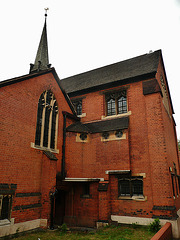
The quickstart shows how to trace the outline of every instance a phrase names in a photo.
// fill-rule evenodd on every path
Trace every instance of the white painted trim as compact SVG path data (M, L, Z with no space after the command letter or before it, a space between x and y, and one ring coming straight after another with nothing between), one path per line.
M104 172L106 173L104 174L117 174L128 173L131 171L129 170L108 170Z
M104 178L64 178L66 179L62 181L71 182L89 182L100 181L104 181Z
M41 227L47 227L47 219L38 219L30 221L29 221L13 224L13 220L10 224L6 225L0 226L0 237L6 236L14 234L18 232L22 232L35 229Z

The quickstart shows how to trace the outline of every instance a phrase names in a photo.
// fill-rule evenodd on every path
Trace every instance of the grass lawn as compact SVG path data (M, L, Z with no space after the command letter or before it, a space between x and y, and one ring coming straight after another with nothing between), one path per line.
M41 231L32 233L25 233L21 236L13 239L17 240L68 240L95 240L93 239L102 240L110 239L115 240L146 240L151 239L154 234L155 233L150 233L146 227L135 226L135 227L131 226L127 226L121 225L119 226L112 226L103 228L99 230L90 232L74 231L68 231L64 233L58 230L54 231L49 230L45 231Z

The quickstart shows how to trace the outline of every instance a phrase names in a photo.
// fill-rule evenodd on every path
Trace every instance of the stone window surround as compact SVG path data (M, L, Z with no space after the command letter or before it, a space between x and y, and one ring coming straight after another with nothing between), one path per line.
M45 121L45 108L43 108L42 116L42 120L41 133L40 145L35 145L35 143L31 142L31 147L35 149L41 150L45 150L45 151L47 150L54 153L59 153L59 150L57 148L57 141L58 125L58 112L56 115L56 122L55 137L55 141L54 145L55 147L54 149L50 148L51 129L52 117L52 111L51 111L49 119L49 123L48 140L48 147L44 147L43 144L44 129ZM48 91L50 91L52 93L53 97L51 101L50 105L54 104L54 100L55 102L56 100L53 93L49 90L48 90L47 90L43 92L44 96L44 99L46 99L46 95Z

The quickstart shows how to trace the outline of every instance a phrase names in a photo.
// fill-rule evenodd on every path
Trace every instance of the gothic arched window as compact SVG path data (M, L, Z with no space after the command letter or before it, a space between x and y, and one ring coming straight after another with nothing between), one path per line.
M36 133L35 140L35 144L36 146L45 147L49 149L56 149L57 128L58 116L58 108L56 100L52 92L50 91L46 91L41 94L41 95L39 99L37 117Z

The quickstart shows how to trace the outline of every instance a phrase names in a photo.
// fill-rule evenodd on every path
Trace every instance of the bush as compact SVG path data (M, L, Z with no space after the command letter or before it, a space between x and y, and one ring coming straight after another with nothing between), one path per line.
M64 233L68 232L67 231L67 226L64 222L61 227L61 231Z
M137 223L132 223L132 227L135 229L139 227L138 223L136 222Z
M151 223L150 223L149 227L149 231L152 232L158 232L159 231L161 227L159 218L157 218Z

